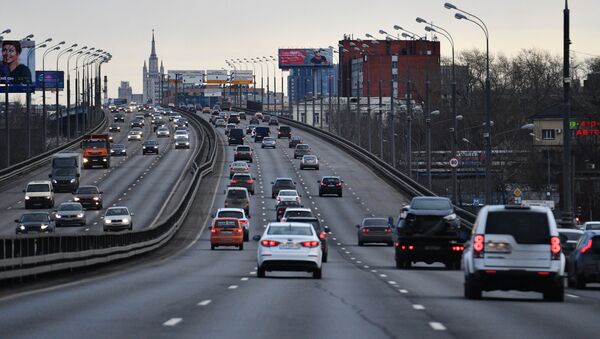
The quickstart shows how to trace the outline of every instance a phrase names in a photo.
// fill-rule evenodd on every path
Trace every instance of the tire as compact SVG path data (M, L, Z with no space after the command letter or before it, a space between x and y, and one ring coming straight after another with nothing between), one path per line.
M323 195L320 191L319 193L319 197L322 197Z
M322 268L318 268L313 271L313 278L316 279L321 279L322 277Z
M211 250L214 250L215 249L215 245L212 245L211 243Z
M586 287L586 283L585 276L581 274L577 274L577 272L574 278L574 285L576 289L585 289Z
M545 301L563 302L564 300L564 281L561 276L555 285L547 289L547 290L543 292L543 297Z
M243 241L246 242L250 241L249 240L249 231L244 231L243 237Z
M328 260L328 252L325 252L322 256L322 262L325 262L325 264Z
M257 277L260 278L264 278L265 276L265 271L264 269L259 267L257 270Z
M338 197L342 197L343 195L343 194L341 191L338 195Z
M360 241L358 242L358 246L364 246L364 242Z
M478 282L476 282L474 278L470 277L466 276L468 277L465 277L464 290L464 297L467 299L472 300L476 300L481 299L482 295L482 291L481 287Z
M238 246L238 249L241 251L243 251L244 247L243 242L242 244Z
M25 205L25 209L31 209L30 203L29 205L26 201Z

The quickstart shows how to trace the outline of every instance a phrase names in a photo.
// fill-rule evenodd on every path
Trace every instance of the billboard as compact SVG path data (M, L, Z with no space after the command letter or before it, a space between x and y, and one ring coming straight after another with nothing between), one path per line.
M206 73L206 77L205 82L208 84L226 84L228 80L228 74L226 70L207 70Z
M45 85L45 90L51 91L56 90L58 85L59 91L64 89L64 71L36 71L36 81L35 86L37 90L42 90Z
M231 84L252 84L254 79L252 70L235 70L231 72L231 81L230 79Z
M33 77L35 74L35 54L34 50L35 42L27 40L23 41L8 40L0 41L2 53L2 59L0 63L0 93L4 93L8 90L9 93L18 93L31 92L35 91L34 81Z
M199 84L197 85L203 84L204 80L204 70L168 70L168 76L171 81L177 81L178 83L191 84Z
M219 97L222 95L222 91L220 87L206 87L204 90L204 96L207 97Z
M332 49L328 48L318 48L314 49L279 49L278 56L280 69L284 69L296 67L332 67L333 53Z

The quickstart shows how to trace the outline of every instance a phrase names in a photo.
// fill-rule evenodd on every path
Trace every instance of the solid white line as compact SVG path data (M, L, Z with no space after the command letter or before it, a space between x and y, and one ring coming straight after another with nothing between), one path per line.
M433 330L440 331L445 331L446 329L446 327L442 324L438 322L430 322L429 324L432 328Z
M414 304L412 305L413 309L418 310L425 310L425 307L422 305L418 304Z
M200 302L196 305L201 306L206 306L212 302L211 300L204 300Z
M237 289L238 287L238 285L232 285L227 288L229 289Z
M567 292L566 296L573 298L581 298L579 296L572 294L568 294Z
M183 318L173 318L163 323L163 326L169 326L171 327L176 325L183 320L181 319Z

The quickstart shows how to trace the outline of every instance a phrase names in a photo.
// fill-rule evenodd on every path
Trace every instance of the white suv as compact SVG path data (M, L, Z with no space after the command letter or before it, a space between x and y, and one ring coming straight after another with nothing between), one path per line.
M481 209L473 226L472 238L466 247L463 256L465 277L464 294L467 299L480 299L483 291L500 290L541 291L545 300L564 301L564 277L565 258L562 252L560 240L554 216L548 207L486 206Z

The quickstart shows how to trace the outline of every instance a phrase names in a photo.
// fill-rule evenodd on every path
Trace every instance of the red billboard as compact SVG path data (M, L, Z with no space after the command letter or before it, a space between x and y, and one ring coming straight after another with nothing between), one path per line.
M332 50L328 48L318 48L316 49L279 49L278 57L279 59L279 68L284 69L294 67L331 67L333 54Z

